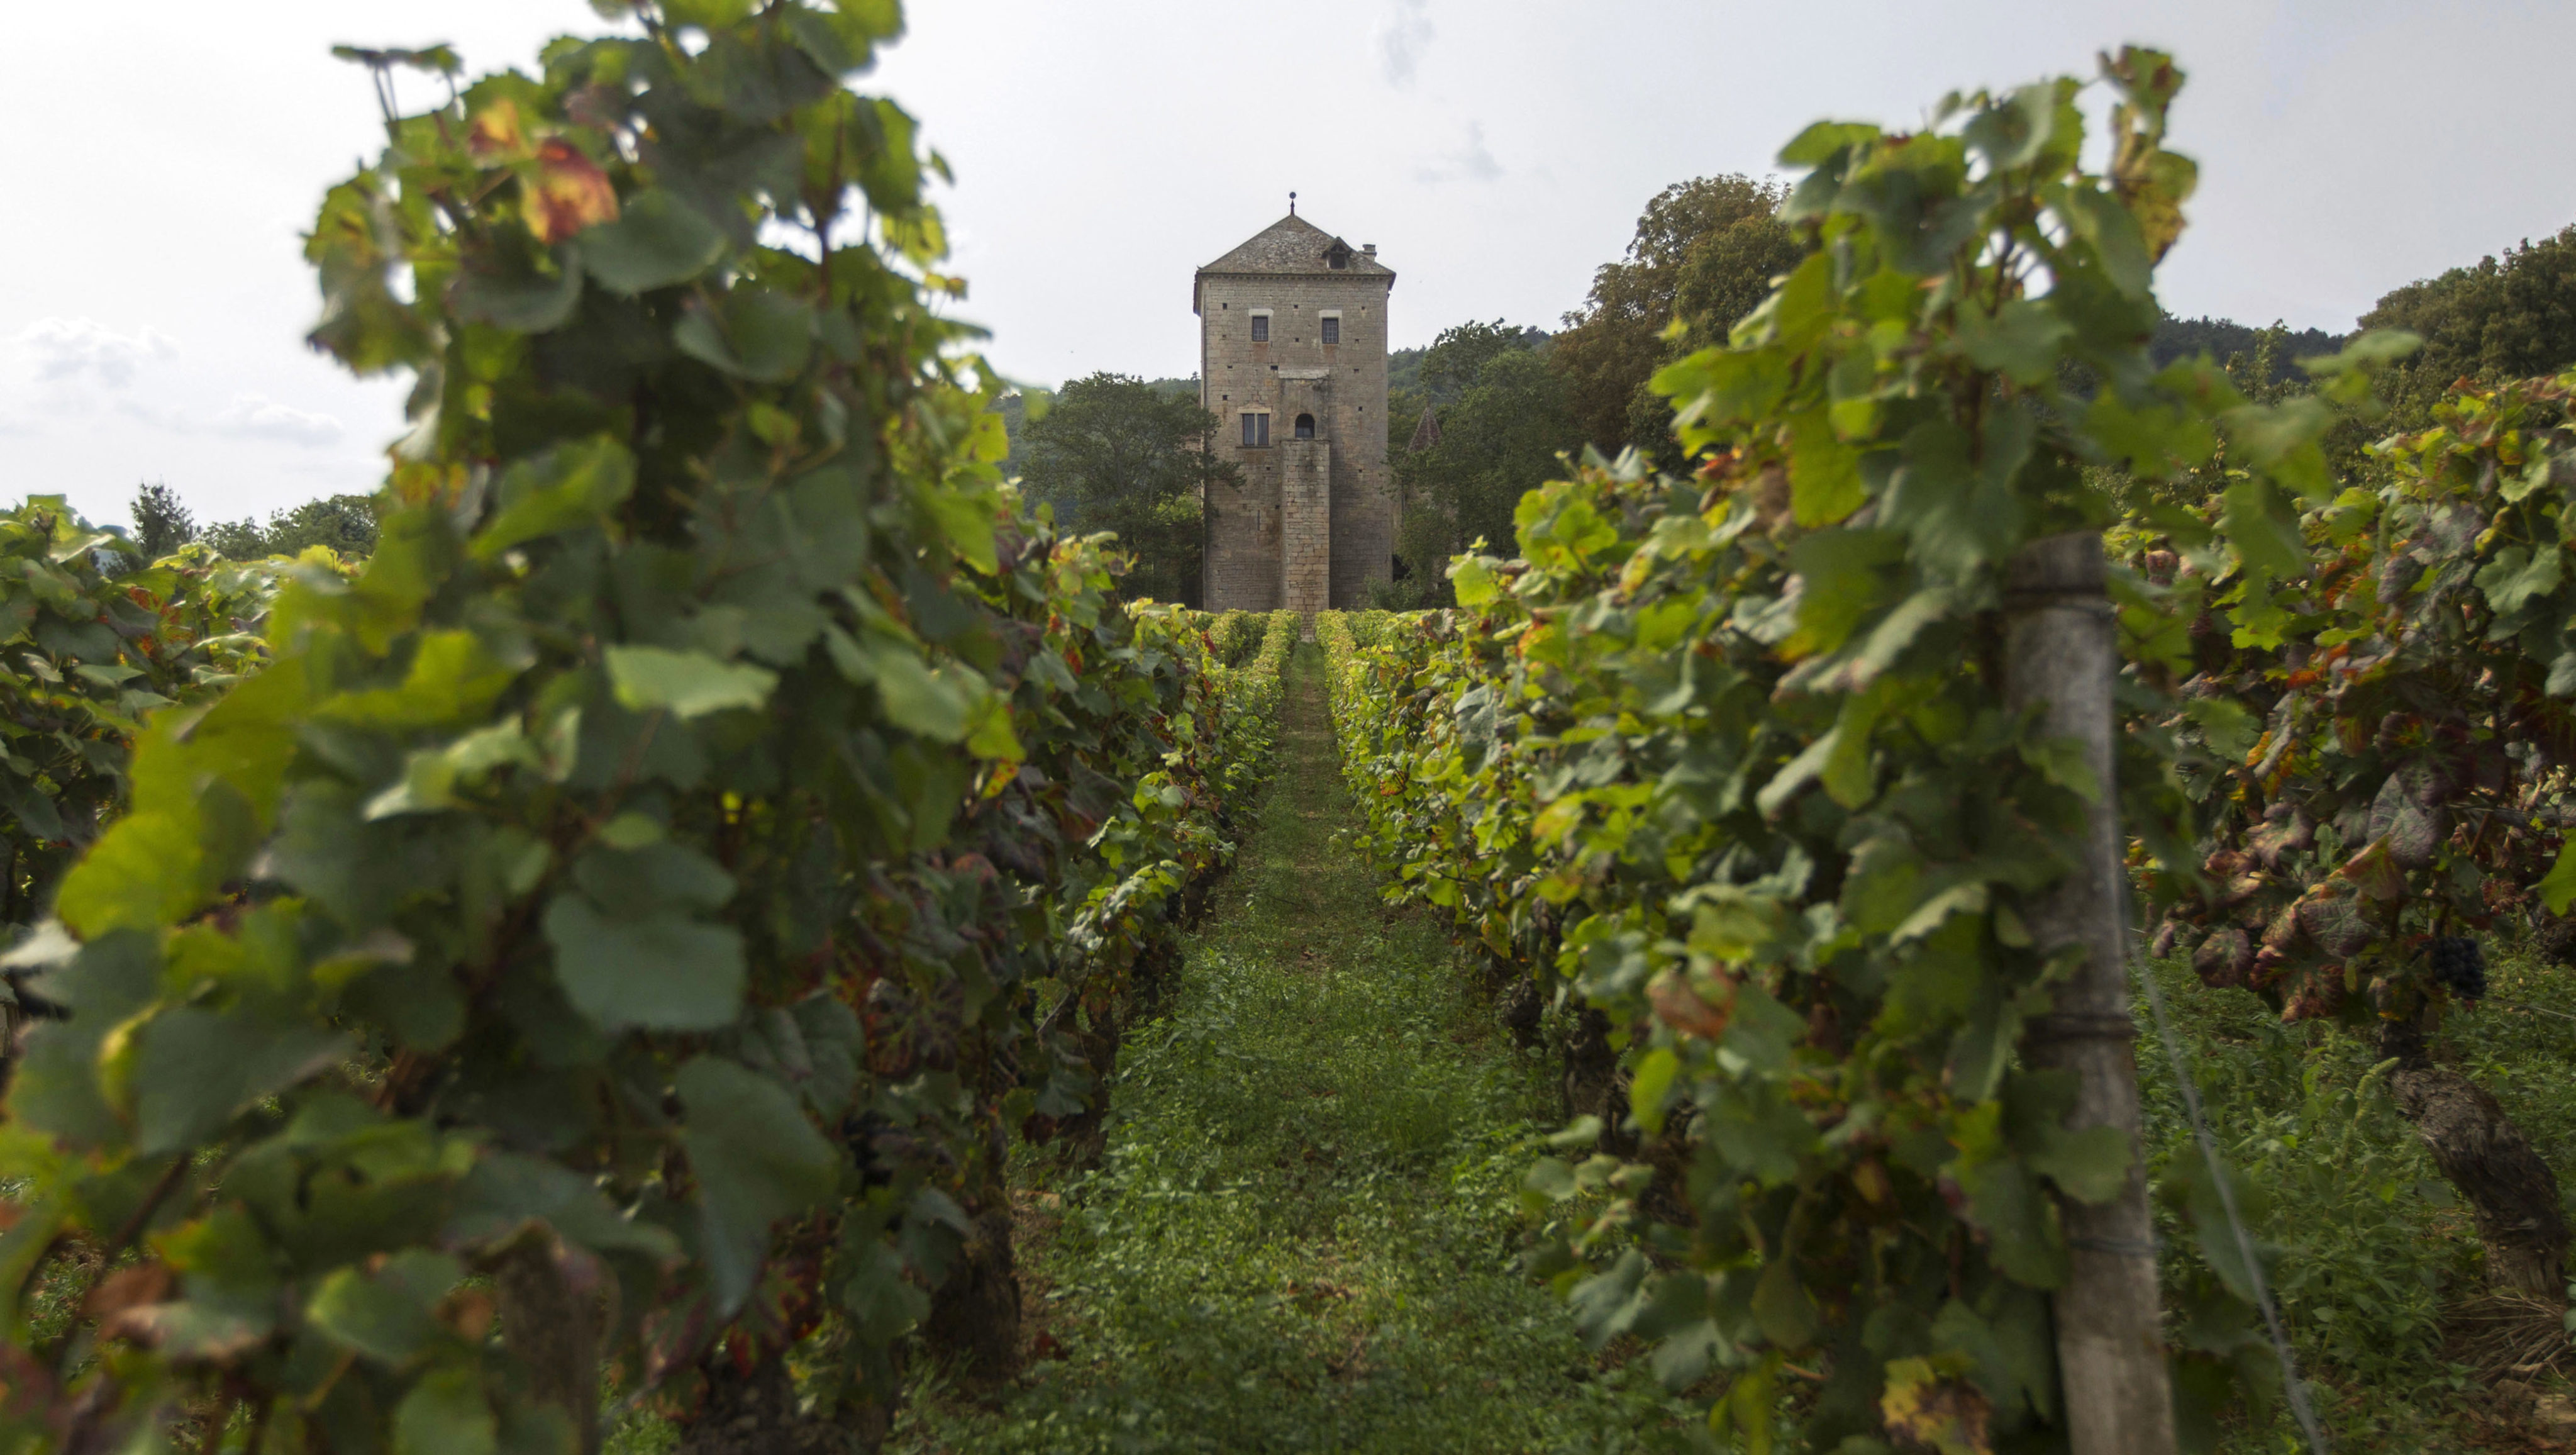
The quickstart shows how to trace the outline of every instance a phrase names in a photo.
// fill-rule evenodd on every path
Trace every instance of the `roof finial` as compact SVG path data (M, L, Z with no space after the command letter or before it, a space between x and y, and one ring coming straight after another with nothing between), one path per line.
M1296 212L1296 191L1289 191L1289 200L1290 214L1293 216Z

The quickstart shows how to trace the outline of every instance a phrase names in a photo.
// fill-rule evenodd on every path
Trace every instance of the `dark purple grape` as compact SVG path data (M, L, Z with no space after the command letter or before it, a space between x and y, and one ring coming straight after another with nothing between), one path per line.
M2428 946L2432 979L2464 1000L2475 1001L2483 998L2486 990L2486 967L2481 947L2475 939L2463 936L2435 937Z

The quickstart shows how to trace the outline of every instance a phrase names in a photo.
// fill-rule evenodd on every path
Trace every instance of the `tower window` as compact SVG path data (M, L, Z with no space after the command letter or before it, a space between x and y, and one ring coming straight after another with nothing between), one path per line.
M1269 442L1269 416L1266 412L1246 411L1240 415L1243 447L1253 448L1266 447Z
M1303 440L1309 440L1315 438L1315 422L1312 415L1302 413L1296 417L1294 426L1295 438Z
M1266 313L1254 313L1251 322L1251 340L1256 343L1269 342L1270 330L1270 316Z
M1320 342L1327 345L1334 345L1340 343L1340 318L1335 315L1324 315L1320 321Z

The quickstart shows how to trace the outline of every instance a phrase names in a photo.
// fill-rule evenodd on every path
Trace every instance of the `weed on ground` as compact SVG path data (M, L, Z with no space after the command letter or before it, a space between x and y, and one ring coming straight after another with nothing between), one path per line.
M2473 1221L2389 1096L2372 1027L2320 1022L2286 1025L2246 990L2206 988L2180 960L2154 964L2221 1154L2241 1174L2247 1220L2263 1248L2288 1335L2336 1449L2384 1452L2576 1449L2576 1430L2556 1430L2547 1416L2564 1386L2550 1370L2528 1371L2529 1394L2500 1393L2463 1362L2455 1325L2484 1285ZM2576 1141L2576 981L2508 943L2491 948L2490 992L2483 1004L2452 1007L2431 1043L2433 1055L2488 1088L2561 1177L2563 1195ZM2139 1067L2152 1168L2198 1156L2169 1062L2142 1001ZM2293 1425L2279 1411L2234 1422L2222 1448L2248 1455L2300 1449ZM2169 1278L2200 1262L2179 1222L2165 1218L2163 1263Z
M1106 1150L1096 1171L1067 1172L1041 1151L1023 1160L1023 1277L1032 1288L1032 1364L1007 1388L971 1391L926 1371L890 1448L907 1451L1552 1452L1687 1449L1695 1419L1638 1365L1597 1357L1576 1338L1564 1307L1518 1271L1521 1230L1511 1197L1556 1099L1546 1061L1516 1052L1442 936L1381 908L1372 871L1332 843L1347 814L1322 701L1320 653L1305 646L1293 661L1281 761L1260 820L1189 959L1169 1013L1130 1032L1114 1087Z

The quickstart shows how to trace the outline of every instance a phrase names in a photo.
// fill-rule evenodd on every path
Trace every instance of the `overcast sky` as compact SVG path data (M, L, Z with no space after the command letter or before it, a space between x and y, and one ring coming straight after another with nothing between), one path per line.
M911 108L958 175L941 199L971 293L961 312L993 329L992 357L1011 377L1050 384L1099 369L1168 377L1195 365L1189 274L1279 216L1294 188L1302 214L1394 267L1393 336L1401 347L1471 317L1556 327L1659 187L1696 174L1766 171L1781 142L1820 116L1909 124L1948 90L2092 70L2095 51L2129 40L2173 49L2190 75L2173 140L2202 163L2202 187L2159 286L2171 311L2342 330L2384 290L2576 222L2576 148L2567 140L2565 58L2576 53L2576 5L2535 0L1798 0L1757 4L1672 0L1307 0L1295 6L1194 0L914 0L910 34L868 83ZM529 63L545 36L598 25L581 0L140 0L104 7L47 2L12 6L12 71L0 108L0 499L63 492L94 519L119 520L138 481L165 480L209 520L376 486L403 386L352 380L301 344L316 305L298 241L323 188L380 143L364 73L328 58L330 44L456 42L472 69Z

